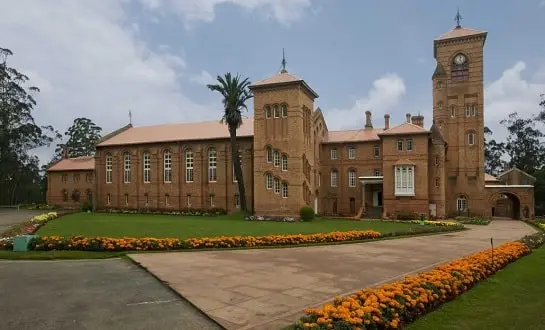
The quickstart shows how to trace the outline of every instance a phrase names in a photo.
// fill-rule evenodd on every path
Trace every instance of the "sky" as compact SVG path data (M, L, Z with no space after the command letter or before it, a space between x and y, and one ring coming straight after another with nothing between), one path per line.
M14 53L8 64L29 76L31 84L40 88L34 113L37 124L52 125L63 134L77 116L91 118L107 133L129 123L129 109L135 126L219 119L223 110L220 97L206 88L206 84L214 82L216 76L227 72L238 73L254 82L279 73L284 48L288 71L304 79L320 96L314 103L323 110L329 130L338 130L364 127L365 110L372 111L375 128L383 126L383 114L390 113L393 125L403 123L405 113L424 114L426 127L431 125L432 97L431 76L434 70L433 39L453 28L457 7L463 17L462 26L489 31L485 47L485 124L493 129L498 139L505 137L505 130L498 122L515 110L525 116L538 112L539 95L545 92L545 0L497 0L492 7L490 1L376 0L77 0L0 0L0 47L9 49ZM53 148L42 148L35 151L43 162L53 155ZM249 103L248 117L253 115L253 102Z

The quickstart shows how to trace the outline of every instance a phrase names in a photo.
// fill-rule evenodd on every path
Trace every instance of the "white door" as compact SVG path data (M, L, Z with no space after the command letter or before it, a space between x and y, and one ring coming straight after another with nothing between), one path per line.
M373 207L377 207L379 206L378 191L374 191L373 194Z
M315 197L314 205L314 209L316 214L318 213L318 199L319 198Z
M431 216L436 216L436 204L429 204L429 208Z

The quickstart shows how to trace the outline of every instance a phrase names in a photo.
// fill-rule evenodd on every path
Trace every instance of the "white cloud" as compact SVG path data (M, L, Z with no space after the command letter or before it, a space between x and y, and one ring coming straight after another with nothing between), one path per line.
M539 2L538 7L545 7L545 0L541 0L543 1Z
M181 17L187 29L197 22L210 22L214 20L216 7L222 4L230 4L239 6L249 11L261 10L266 14L268 18L272 18L285 25L288 25L302 17L304 11L311 6L311 0L140 0L140 3L149 10L164 15L168 13L173 13ZM315 14L318 8L310 11Z
M525 62L519 61L512 67L505 70L500 78L488 84L485 89L485 124L491 128L494 133L494 139L502 140L507 134L506 129L498 122L513 112L518 112L520 116L526 118L540 111L539 102L541 94L545 93L545 76L534 74L531 81L524 79L522 74L526 68Z
M43 1L20 0L3 4L3 9L0 13L1 47L12 49L15 55L9 58L9 64L30 77L31 83L42 89L37 98L38 104L33 115L39 124L52 124L63 133L77 116L90 117L107 132L128 123L128 110L132 109L133 121L137 126L169 122L202 120L216 118L221 104L214 95L210 104L199 104L193 101L180 89L179 78L184 76L185 61L176 54L168 52L168 48L162 47L163 52L154 52L143 43L134 25L125 14L121 1L85 1L57 0L55 6ZM40 150L36 152L44 162L52 155L52 150Z
M346 129L353 128L362 128L365 124L365 111L370 110L373 115L374 126L379 127L383 127L383 121L382 116L399 104L406 92L406 88L403 79L395 73L388 73L373 82L373 87L368 93L366 97L357 100L351 108L343 109L333 109L325 112L326 121L330 130ZM350 119L348 124L347 118Z
M203 70L199 73L201 74L191 76L189 79L194 82L201 85L213 84L217 82L216 78L213 77L208 71L204 70Z

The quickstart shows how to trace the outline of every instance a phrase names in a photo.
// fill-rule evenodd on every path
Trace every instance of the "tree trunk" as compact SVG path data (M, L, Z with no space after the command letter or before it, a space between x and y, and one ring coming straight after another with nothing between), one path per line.
M231 149L234 168L235 173L235 177L237 181L240 201L240 206L242 211L246 212L248 211L247 207L243 177L240 159L236 141L236 128L229 128Z

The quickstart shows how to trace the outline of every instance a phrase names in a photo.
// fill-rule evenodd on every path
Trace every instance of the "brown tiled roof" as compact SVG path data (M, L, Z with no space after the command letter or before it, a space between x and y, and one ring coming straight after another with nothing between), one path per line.
M402 124L383 131L378 134L379 136L384 135L396 135L405 134L403 135L412 134L425 134L429 133L429 131L422 127L414 124L406 122Z
M94 170L95 164L94 156L81 156L83 157L69 158L62 159L50 167L47 171L66 171L89 170Z
M435 39L436 41L443 40L457 38L483 34L485 35L488 33L485 31L478 30L462 27L455 27L450 31L442 35Z
M249 88L253 89L258 88L265 86L289 84L294 83L299 83L303 85L312 94L317 98L318 94L302 79L286 71L282 71L282 72L275 75L271 77L258 81Z
M127 129L114 136L99 143L97 147L106 146L123 145L180 141L197 140L205 140L229 138L228 126L219 122L218 119L213 121L182 123L161 125L133 127ZM252 117L247 119L243 119L243 123L237 131L237 137L249 137L253 136L254 125Z
M484 177L485 181L498 181L498 179L494 176L491 175L487 173L485 173Z
M354 142L359 142L380 140L377 134L383 131L383 129L361 129L357 130L335 131L329 131L327 136L323 143L331 143Z

